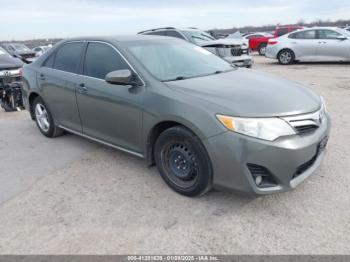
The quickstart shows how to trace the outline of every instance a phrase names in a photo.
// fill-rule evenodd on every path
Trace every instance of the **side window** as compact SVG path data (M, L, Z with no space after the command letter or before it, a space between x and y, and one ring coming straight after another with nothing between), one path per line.
M101 79L105 79L105 76L109 73L113 71L125 69L130 69L130 68L123 58L119 54L115 49L110 46L106 44L100 43L89 43L86 54L85 58L84 67L84 75L92 77Z
M337 39L337 37L341 36L341 34L332 30L320 30L318 31L319 37L319 39Z
M279 37L288 33L288 29L286 28L281 28L277 30L277 36Z
M52 68L54 63L54 53L50 55L45 61L42 65L42 66L50 68Z
M262 35L256 34L258 35L251 35L247 37L247 39L251 39L260 38L264 36Z
M309 30L307 31L306 31L294 33L289 36L290 38L299 39L316 39L316 31L314 30Z
M170 37L181 38L179 39L184 39L184 38L179 32L172 30L168 30L170 31L167 31L166 35Z
M16 50L11 46L10 45L7 47L9 49L7 50L14 51Z
M73 73L77 73L79 68L80 61L84 43L79 42L75 42L73 43L69 43L65 44L57 51L55 59L53 68L64 71Z

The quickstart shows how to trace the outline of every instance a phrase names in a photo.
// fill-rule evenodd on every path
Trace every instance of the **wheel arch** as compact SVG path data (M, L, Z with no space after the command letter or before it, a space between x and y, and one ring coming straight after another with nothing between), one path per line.
M198 129L189 123L185 122L187 121L182 121L178 119L174 120L163 120L158 122L152 126L152 127L147 134L146 145L146 153L145 157L148 166L152 166L155 164L154 155L154 149L155 143L157 140L160 134L166 130L175 126L180 126L184 127L193 133L194 133L200 140L203 136L199 129Z
M33 104L36 98L40 96L39 93L35 92L31 92L28 97L29 109L30 114L33 121L35 119L33 107Z

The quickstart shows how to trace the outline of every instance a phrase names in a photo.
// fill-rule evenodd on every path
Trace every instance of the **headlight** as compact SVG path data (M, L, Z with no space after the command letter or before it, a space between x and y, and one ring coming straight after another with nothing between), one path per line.
M227 128L232 131L249 136L269 141L273 141L282 136L295 135L296 133L293 129L288 123L281 119L276 117L272 118L247 118L233 117L221 115L217 115L218 120Z
M321 96L320 97L322 105L322 110L324 113L328 113L327 110L324 98Z

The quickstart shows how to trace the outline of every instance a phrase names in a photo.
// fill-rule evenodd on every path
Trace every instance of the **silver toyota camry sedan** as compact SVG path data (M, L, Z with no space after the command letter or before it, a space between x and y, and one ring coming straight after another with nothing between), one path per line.
M279 63L285 65L291 64L297 61L306 62L350 62L350 32L343 29L332 27L315 27L301 30L283 36L278 38L270 39L267 46L266 55L267 58L278 59Z

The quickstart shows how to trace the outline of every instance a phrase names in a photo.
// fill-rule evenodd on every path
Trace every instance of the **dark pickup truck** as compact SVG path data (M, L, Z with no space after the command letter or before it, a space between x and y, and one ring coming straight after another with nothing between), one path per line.
M22 81L21 72L23 63L20 59L12 57L6 50L0 47L0 102L1 106L7 111L13 111L19 108L23 107L21 92Z
M30 49L25 45L20 43L2 43L1 46L4 49L11 55L16 58L22 59L21 60L25 63L29 63L33 62L36 58L36 53Z

